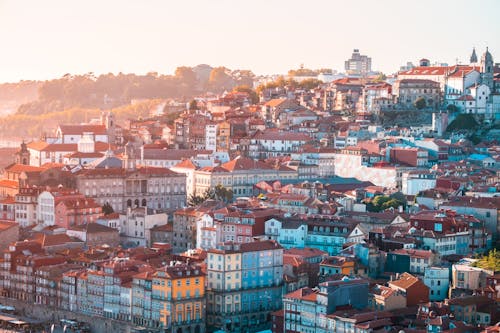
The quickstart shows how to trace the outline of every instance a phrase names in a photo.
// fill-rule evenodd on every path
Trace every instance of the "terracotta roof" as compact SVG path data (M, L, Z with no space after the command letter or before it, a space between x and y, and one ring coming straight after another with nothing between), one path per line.
M19 184L18 181L11 180L5 179L1 179L0 182L0 187L6 188L17 189L19 188Z
M294 299L298 299L311 302L316 302L317 296L317 292L316 292L312 289L308 287L304 288L302 288L290 293L283 296L283 298Z
M265 103L264 105L267 106L274 107L278 106L287 100L288 99L282 98L280 99L272 99Z
M389 287L393 286L392 285L405 290L409 288L420 281L418 278L406 272L401 274L399 279L392 281L388 282Z
M260 132L255 135L252 139L261 140L270 140L293 141L304 141L306 142L311 141L311 137L305 134L301 133L288 132L266 131L264 132Z
M244 157L240 157L232 160L221 165L221 167L230 172L232 172L240 170L247 170L264 169L268 170L272 169L272 167L265 163L248 158Z
M15 173L27 172L31 172L35 171L36 172L40 172L46 170L43 168L29 165L19 164L12 164L5 168L5 171Z
M184 159L184 160L174 166L176 168L182 168L193 169L193 170L197 168L193 162L189 159Z
M103 125L91 125L86 124L82 125L59 125L59 129L60 129L63 135L81 135L85 132L91 132L96 135L105 135L107 134L106 127Z
M100 224L94 223L91 223L82 225L74 226L73 226L69 228L70 230L83 231L87 233L91 233L112 232L118 232L118 230L113 228L108 227Z
M15 222L0 221L0 232L1 232L16 226L19 226L19 224Z
M411 249L398 249L393 251L390 253L398 254L407 255L411 257L426 259L430 259L433 255L432 251L421 250Z
M35 241L39 242L40 243L42 247L48 247L52 246L63 245L67 243L82 242L79 240L75 239L71 237L66 234L37 234L35 237Z
M420 67L415 67L407 71L400 72L398 75L445 75L448 70L449 70L449 67L438 67L418 66Z

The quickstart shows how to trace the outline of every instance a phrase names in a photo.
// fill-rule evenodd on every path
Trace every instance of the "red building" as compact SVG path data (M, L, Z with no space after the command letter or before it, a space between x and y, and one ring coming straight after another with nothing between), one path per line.
M426 150L418 148L392 148L390 151L390 159L392 163L397 163L415 167L422 167L428 165L428 153Z
M391 289L396 290L403 292L406 296L407 307L429 302L429 288L421 280L414 276L408 273L402 273L398 279L393 281L389 281L388 285Z

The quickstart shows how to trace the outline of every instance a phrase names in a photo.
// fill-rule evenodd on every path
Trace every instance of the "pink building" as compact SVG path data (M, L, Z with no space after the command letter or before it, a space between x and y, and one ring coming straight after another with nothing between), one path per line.
M55 214L55 224L62 227L67 228L72 226L91 223L95 223L98 218L102 215L102 207L91 198L76 198L74 199L66 199L62 200L56 205Z

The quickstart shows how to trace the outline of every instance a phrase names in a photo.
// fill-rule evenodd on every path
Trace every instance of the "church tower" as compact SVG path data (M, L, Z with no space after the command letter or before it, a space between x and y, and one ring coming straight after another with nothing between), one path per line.
M494 83L493 79L494 75L494 65L493 58L491 54L488 49L489 48L486 48L486 52L482 55L481 60L480 68L481 74L481 80L483 84L487 85L492 93L494 90Z
M116 126L115 122L115 118L113 113L109 111L102 111L101 114L101 125L104 125L106 129L107 134L109 143L114 144L115 144L115 136L116 138L115 131Z
M472 65L476 65L478 61L478 59L476 53L475 48L474 46L470 59L470 64Z
M15 157L15 163L18 164L29 165L30 163L30 153L25 142L24 143L24 139L20 146L21 147L19 151L16 152Z
M133 144L130 141L125 145L124 150L123 160L124 168L127 170L134 170L136 169L136 165L135 148Z

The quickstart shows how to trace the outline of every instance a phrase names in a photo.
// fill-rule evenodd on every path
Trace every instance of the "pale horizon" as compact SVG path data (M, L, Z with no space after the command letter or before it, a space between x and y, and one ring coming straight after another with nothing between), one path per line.
M411 60L415 65L421 57L429 58L431 62L454 63L466 63L474 46L479 58L488 46L496 62L500 62L500 23L495 16L500 12L500 1L484 0L474 2L476 12L471 11L471 1L398 1L394 0L346 2L342 1L255 1L251 3L221 0L172 2L158 1L63 1L59 0L37 1L0 0L0 39L3 45L0 54L0 82L13 82L21 80L42 80L58 78L65 74L104 73L148 73L173 74L177 66L195 66L199 64L251 70L258 75L282 74L301 65L310 69L329 68L342 72L346 61L355 48L372 58L372 68L390 75Z

